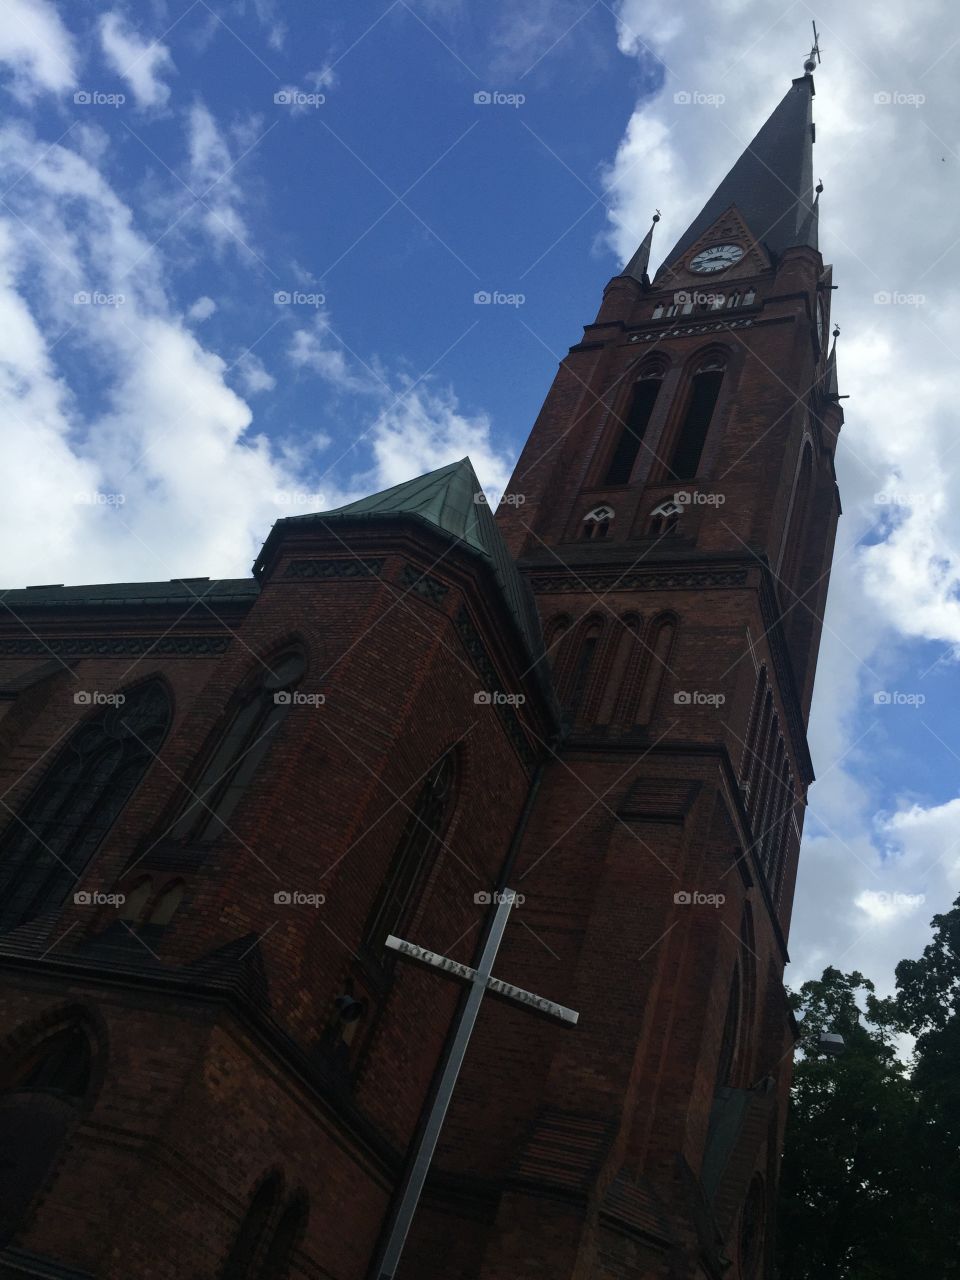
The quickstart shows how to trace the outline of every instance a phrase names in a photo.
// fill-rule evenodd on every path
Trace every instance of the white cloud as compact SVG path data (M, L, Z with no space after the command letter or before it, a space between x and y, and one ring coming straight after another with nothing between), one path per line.
M189 319L199 322L201 322L211 317L217 310L217 304L210 297L203 295L196 300L188 310L187 314Z
M198 207L202 223L217 246L251 250L250 234L240 208L244 197L235 175L237 161L232 154L228 143L206 105L198 102L190 109L188 120L189 186L202 201Z
M141 108L160 108L166 106L170 96L170 88L161 77L175 70L169 49L162 44L141 38L133 29L129 28L121 15L115 11L102 15L100 22L100 35L103 52L108 63L130 88L137 106Z
M276 386L276 380L265 367L259 357L252 352L247 351L237 361L235 366L242 380L246 392L251 395L273 390Z
M8 86L17 97L28 100L41 90L59 93L74 87L77 81L78 58L74 40L65 27L50 0L5 0L0 30L0 63L6 64L13 72L13 82Z

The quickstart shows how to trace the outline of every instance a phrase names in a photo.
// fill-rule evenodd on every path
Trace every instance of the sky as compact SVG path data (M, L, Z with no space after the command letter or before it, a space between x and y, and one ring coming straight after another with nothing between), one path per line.
M861 970L888 992L897 960L918 953L960 889L960 728L956 718L960 640L960 419L955 394L960 346L960 147L955 106L960 34L949 0L810 7L802 0L524 0L353 0L138 0L138 4L5 0L0 38L0 463L7 478L0 510L0 579L6 586L246 575L275 518L331 507L469 454L488 492L501 491L563 355L660 209L652 266L669 249L803 66L816 16L824 64L817 70L815 176L822 180L821 245L839 286L833 305L846 421L837 458L843 510L809 732L817 780L810 793L786 980L795 985L829 965Z

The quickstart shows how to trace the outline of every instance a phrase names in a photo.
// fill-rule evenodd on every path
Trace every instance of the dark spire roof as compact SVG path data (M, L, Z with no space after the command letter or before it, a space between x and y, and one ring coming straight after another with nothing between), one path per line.
M643 284L647 284L649 280L648 273L649 262L652 244L652 237L655 225L660 219L660 214L658 210L653 217L651 226L632 258L624 268L621 274L634 279Z
M826 366L824 387L827 399L839 400L839 392L836 359L836 345L840 327L836 327L833 332L834 340L827 359Z
M734 205L757 240L775 255L796 244L817 248L817 216L812 203L812 147L814 131L812 121L813 78L808 74L794 80L787 93L666 258L666 264L674 264L730 208Z

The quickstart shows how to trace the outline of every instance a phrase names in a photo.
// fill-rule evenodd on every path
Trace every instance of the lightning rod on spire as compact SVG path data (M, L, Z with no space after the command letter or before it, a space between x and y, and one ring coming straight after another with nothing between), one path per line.
M813 44L809 54L804 64L804 71L808 74L812 74L816 67L821 61L821 53L819 45L819 35L817 31L815 21L812 22L813 32Z

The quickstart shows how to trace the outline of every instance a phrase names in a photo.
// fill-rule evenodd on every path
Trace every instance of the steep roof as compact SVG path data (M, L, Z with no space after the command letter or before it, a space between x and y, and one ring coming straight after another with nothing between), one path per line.
M812 205L812 148L814 133L812 118L813 78L808 74L794 80L789 90L665 259L667 265L682 257L732 205L736 208L757 240L775 255L796 244L817 248L817 218Z
M322 527L334 522L362 520L383 521L406 517L426 522L473 555L482 558L491 569L502 597L517 626L532 663L537 664L544 653L539 620L529 586L519 572L507 549L469 458L465 457L458 461L330 511L287 518L277 522L268 543L281 528L303 523L318 523Z

